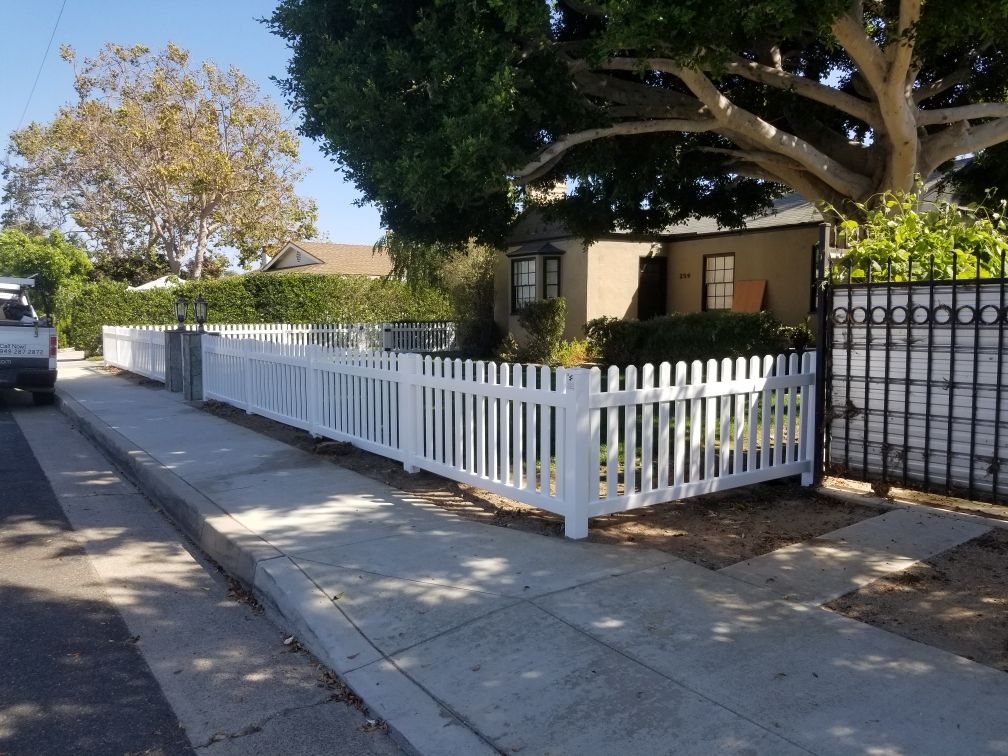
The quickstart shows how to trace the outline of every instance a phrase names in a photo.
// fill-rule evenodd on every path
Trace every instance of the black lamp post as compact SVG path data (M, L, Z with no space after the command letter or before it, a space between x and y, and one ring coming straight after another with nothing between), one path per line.
M196 298L193 303L194 315L200 332L204 332L204 326L207 316L207 304L201 293Z
M182 331L185 330L185 322L187 315L188 302L184 296L179 295L175 301L175 312L178 322L178 330Z

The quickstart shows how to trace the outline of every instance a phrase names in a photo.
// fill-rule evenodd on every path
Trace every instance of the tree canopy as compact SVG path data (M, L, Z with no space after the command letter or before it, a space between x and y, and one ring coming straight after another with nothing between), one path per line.
M5 169L8 220L33 221L54 227L71 218L93 248L113 257L163 254L172 273L178 274L188 259L192 276L200 278L207 250L218 245L236 248L244 262L292 238L314 235L315 205L295 195L294 184L303 172L299 164L297 136L284 128L280 111L237 69L220 70L211 62L190 66L188 52L172 44L156 56L147 47L108 44L95 56L78 64L72 49L63 48L63 58L74 66L77 101L64 106L50 124L33 124L10 135L13 160Z
M659 230L692 217L710 216L734 228L788 190L847 209L888 191L911 191L915 182L952 159L1008 141L1008 2L977 0L966 7L952 0L691 0L658 2L647 0L283 0L268 23L292 48L284 92L303 115L302 132L321 141L369 201L379 205L385 225L406 236L434 241L501 240L520 207L539 203L586 237L617 227L643 232ZM536 191L562 181L572 188L564 201L544 201Z
M52 231L48 235L32 234L17 228L6 228L0 232L0 276L34 277L35 283L32 299L37 310L52 314L56 295L61 287L84 283L91 269L91 264L84 250L70 242L58 231Z

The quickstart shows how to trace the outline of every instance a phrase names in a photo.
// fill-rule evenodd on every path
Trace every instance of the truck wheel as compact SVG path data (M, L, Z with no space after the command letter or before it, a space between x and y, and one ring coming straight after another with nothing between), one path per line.
M32 392L34 406L48 406L54 404L55 400L55 392Z

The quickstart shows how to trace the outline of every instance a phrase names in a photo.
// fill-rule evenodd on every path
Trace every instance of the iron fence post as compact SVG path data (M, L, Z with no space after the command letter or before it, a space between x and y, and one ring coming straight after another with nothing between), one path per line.
M815 358L815 408L814 429L815 441L814 445L812 478L813 486L819 486L824 475L826 439L825 410L829 395L828 384L829 378L828 361L830 332L829 325L829 311L831 303L829 273L829 257L831 226L827 222L819 226L819 240L817 246L816 274L814 284L817 289L816 306L817 332Z

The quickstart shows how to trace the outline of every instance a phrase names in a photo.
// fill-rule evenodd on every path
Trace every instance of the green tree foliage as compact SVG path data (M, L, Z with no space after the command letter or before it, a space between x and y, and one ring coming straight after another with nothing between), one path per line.
M500 329L494 321L494 270L496 249L470 240L462 244L417 242L400 234L388 233L374 246L389 255L393 263L392 276L404 280L412 287L434 287L444 292L450 301L459 325L458 339L462 352L474 358L482 358L493 354L501 341Z
M246 263L265 249L314 234L315 205L296 196L293 185L303 173L298 161L298 143L295 135L283 128L281 112L236 68L221 70L208 61L191 67L188 52L172 44L157 56L141 45L127 47L110 44L78 66L72 49L63 48L63 57L74 66L77 100L64 106L50 124L35 123L11 135L12 163L4 169L8 217L17 220L45 219L56 226L71 218L95 248L113 257L148 255L152 249L166 258L170 271L177 274L190 259L192 277L201 278L208 250L215 246L234 246Z
M1003 82L1008 78L1008 5L1002 0L978 0L967 7L953 0L858 2L851 0L685 0L658 2L651 0L415 0L283 0L268 23L292 48L285 92L303 118L303 133L319 140L395 232L424 241L502 241L519 208L539 204L587 238L615 227L650 233L695 216L713 216L723 226L737 227L788 188L839 207L867 202L884 190L911 191L916 175L925 176L954 157L1008 141L1008 109ZM574 188L565 202L545 201L537 191L562 181Z
M47 235L31 235L19 229L6 229L0 232L0 276L33 277L36 282L31 296L36 309L54 316L58 292L64 289L71 289L84 283L91 269L91 264L84 250L71 243L58 231L53 231Z
M131 286L136 286L170 274L171 270L165 255L157 252L153 249L147 248L130 255L122 254L113 254L106 251L98 251L92 258L93 267L90 278L95 281L105 279L125 283Z
M834 270L836 280L872 281L926 280L933 274L935 279L967 278L1001 276L1004 257L1008 254L1008 224L1005 217L1008 201L1001 200L993 211L983 207L965 207L947 203L934 204L923 201L913 194L886 193L870 206L859 205L855 216L841 220L839 230L847 251Z
M101 353L101 325L170 325L175 323L174 301L180 294L191 300L201 293L208 303L208 322L213 323L306 323L423 321L452 319L454 314L448 301L441 292L427 287L409 287L398 281L375 280L353 276L300 274L253 273L214 280L186 281L176 287L127 292L125 283L105 281L88 284L63 297L60 325L68 344L92 354Z

